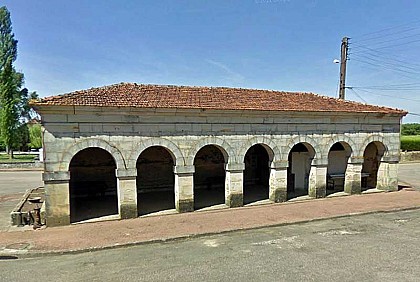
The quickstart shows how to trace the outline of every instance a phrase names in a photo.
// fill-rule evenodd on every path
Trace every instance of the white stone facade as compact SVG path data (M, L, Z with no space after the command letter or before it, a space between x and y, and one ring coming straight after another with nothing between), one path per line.
M119 218L137 217L136 163L141 153L150 146L162 146L169 151L174 160L175 190L175 205L177 210L181 212L194 210L191 204L194 199L194 159L198 151L206 145L215 145L222 151L225 158L225 202L228 207L242 206L244 159L249 148L256 144L260 144L266 149L269 156L270 175L269 180L269 199L274 202L286 201L288 156L293 146L299 143L309 144L314 150L308 182L308 195L315 198L325 197L327 182L328 155L332 146L339 141L349 147L351 151L348 160L344 184L344 191L349 194L360 193L361 173L365 148L372 142L378 142L384 146L385 152L381 158L377 181L377 189L392 191L397 189L397 164L399 160L401 114L303 112L235 111L160 109L131 109L91 107L38 107L42 116L45 165L44 178L46 193L47 224L51 226L70 224L69 165L75 154L84 149L93 147L100 148L110 153L115 160L116 166Z

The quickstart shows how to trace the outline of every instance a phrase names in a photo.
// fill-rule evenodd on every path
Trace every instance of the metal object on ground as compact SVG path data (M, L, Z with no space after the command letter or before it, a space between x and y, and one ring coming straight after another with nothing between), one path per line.
M41 227L41 218L40 214L41 206L42 200L41 202L41 197L31 197L33 198L28 198L28 201L33 204L35 204L35 207L33 213L34 213L33 216L34 221L33 225L33 229L37 229Z

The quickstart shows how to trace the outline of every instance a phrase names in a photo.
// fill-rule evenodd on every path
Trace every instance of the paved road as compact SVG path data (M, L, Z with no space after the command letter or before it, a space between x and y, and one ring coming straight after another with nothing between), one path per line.
M398 173L400 181L406 183L410 184L410 185L418 190L420 190L420 163L400 163L398 169Z
M241 231L225 234L165 243L160 243L87 253L18 260L0 260L0 281L174 281L419 281L420 273L419 261L420 253L420 209L402 212L364 215L248 231Z
M27 189L34 188L38 187L43 185L41 176L42 172L40 171L0 171L0 231L7 230L10 226L10 213L14 208L20 200Z

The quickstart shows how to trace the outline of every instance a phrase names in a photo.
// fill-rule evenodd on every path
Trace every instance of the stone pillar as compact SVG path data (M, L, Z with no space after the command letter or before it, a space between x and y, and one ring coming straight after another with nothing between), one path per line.
M227 206L232 207L239 207L243 206L243 172L245 168L245 163L228 163L226 166L225 192L225 202Z
M137 169L117 169L116 174L118 180L117 184L118 198L118 204L119 214L121 219L134 218L138 217L137 200L137 188L136 183Z
M43 172L43 178L45 190L45 197L46 219L46 225L50 227L53 226L70 225L70 200L69 185L70 175L69 171L56 171L52 172Z
M287 201L287 173L288 161L279 161L275 162L270 163L269 189L269 199L274 202L282 202Z
M377 176L377 189L387 191L397 191L398 189L398 167L399 157L397 156L391 156L387 157L384 157L379 166L379 168Z
M345 174L344 187L344 192L348 193L349 194L360 194L361 192L361 174L363 163L363 156L361 157L356 157L350 158L347 167Z
M310 197L317 198L322 198L326 196L327 176L327 174L328 160L319 159L315 159L312 161L311 168L309 178L309 184L308 193Z
M180 166L178 165L174 167L175 181L175 204L177 212L189 212L194 210L194 181L193 177L195 170L194 166Z

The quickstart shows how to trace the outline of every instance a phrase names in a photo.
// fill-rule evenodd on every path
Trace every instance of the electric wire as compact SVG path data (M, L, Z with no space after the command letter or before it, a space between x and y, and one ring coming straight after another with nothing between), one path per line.
M359 88L359 92L360 91L372 94L373 95L388 97L394 98L395 99L406 100L416 102L420 102L420 100L407 98L403 97L399 97L394 95L381 94L377 93L367 90Z
M410 79L416 79L415 77L408 75L407 74L407 72L406 72L402 70L392 68L382 65L377 64L370 62L353 58L351 58L351 61L356 61L361 63L370 65L380 69L381 70L385 69L388 70L396 72L399 72L399 75ZM413 75L412 73L408 73L409 74Z
M416 20L411 22L403 24L402 24L395 26L389 27L375 31L362 34L356 37L357 38L362 38L371 35L380 34L385 32L391 30L399 29L403 27L410 26L415 24L420 23L420 20ZM363 39L365 41L370 39ZM381 35L381 37L384 36L383 34ZM385 34L386 36L386 33Z
M398 63L390 62L381 60L381 59L373 57L373 58L368 55L356 55L356 58L366 59L371 61L378 62L378 64L383 65L388 65L388 66L406 69L407 70L402 70L409 73L416 74L420 74L420 69L414 68L416 67L405 66Z
M349 55L359 55L359 53L383 60L386 61L390 61L396 63L400 63L404 65L405 66L412 66L410 67L415 68L419 67L420 69L420 64L394 58L397 57L402 58L402 57L395 54L389 54L385 52L379 51L376 50L368 47L363 47L362 46L363 50L357 51L358 50L349 52ZM352 50L352 48L349 49Z
M360 99L365 103L367 104L367 101L360 96L362 95L358 95L360 94L356 92L353 88L354 87L345 87L350 90Z
M382 41L370 43L376 45L390 42L394 42L397 40L406 39L414 37L420 35L419 33L415 33L417 34L412 34L401 37L398 37ZM378 39L382 39L385 37L392 37L390 33L389 35L385 36L379 36L375 38L371 38L369 41ZM362 40L360 41L353 41L352 44L359 45L360 45L359 42L365 42L369 40ZM415 27L417 28L412 28L407 31L417 31L420 27ZM403 32L399 31L392 34L393 35L395 34L402 35L402 33Z

